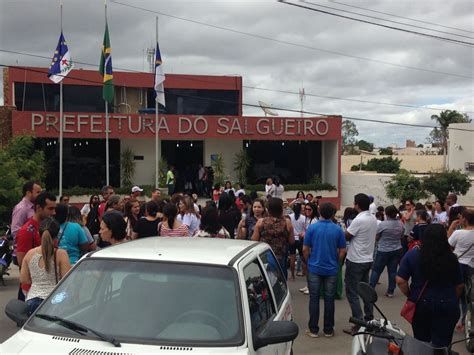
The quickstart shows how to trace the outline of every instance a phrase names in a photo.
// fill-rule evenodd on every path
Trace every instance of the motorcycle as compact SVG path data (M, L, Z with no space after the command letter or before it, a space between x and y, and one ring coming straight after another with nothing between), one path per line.
M367 303L373 304L383 319L367 321L351 317L348 321L360 327L357 333L353 334L351 355L381 355L383 354L394 355L460 355L456 352L451 350L451 346L458 342L465 342L467 339L451 343L448 347L438 348L433 347L428 343L420 341L409 335L390 321L387 318L376 305L377 297L376 291L367 283L360 282L358 286L358 295ZM467 338L471 339L474 335L469 335Z
M3 286L5 286L5 282L3 278L5 275L9 275L8 271L12 260L13 250L12 239L10 230L10 226L7 226L6 232L4 236L0 238L0 281Z

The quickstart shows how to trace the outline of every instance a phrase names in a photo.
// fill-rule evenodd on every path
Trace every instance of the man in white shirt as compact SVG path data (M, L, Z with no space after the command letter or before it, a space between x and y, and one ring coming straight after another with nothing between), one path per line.
M360 193L354 196L354 209L359 213L345 232L346 240L350 241L346 258L345 285L346 294L352 313L352 317L368 321L373 319L373 309L372 305L364 303L364 313L362 312L358 292L358 282L369 282L369 273L372 265L377 225L377 219L369 212L370 198L365 194ZM351 335L358 331L358 326L354 326L343 331Z
M377 212L377 206L374 201L374 197L370 195L368 196L370 201L369 210L370 213L375 216Z

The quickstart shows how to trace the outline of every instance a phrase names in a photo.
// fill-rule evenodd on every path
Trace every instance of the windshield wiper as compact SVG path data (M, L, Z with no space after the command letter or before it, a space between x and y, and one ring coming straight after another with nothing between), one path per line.
M112 344L116 347L121 347L120 342L113 337L85 326L63 318L57 316L53 316L45 314L35 314L34 316L42 319L58 323L62 325L67 328L77 332L83 336L82 332L88 332L92 333L96 335L101 339Z

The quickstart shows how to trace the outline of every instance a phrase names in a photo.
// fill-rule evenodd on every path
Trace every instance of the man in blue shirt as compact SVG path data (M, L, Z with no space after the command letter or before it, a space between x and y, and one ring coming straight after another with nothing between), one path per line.
M320 207L321 218L317 223L309 226L304 237L304 242L303 253L308 266L308 286L310 294L309 311L310 315L309 322L309 330L306 331L306 335L314 338L318 337L319 328L318 324L319 320L319 297L321 287L324 287L324 317L323 332L326 337L330 337L334 335L334 324L335 302L337 275L340 263L343 259L345 255L346 249L345 235L340 227L332 222L336 209L334 205L330 203L323 203Z

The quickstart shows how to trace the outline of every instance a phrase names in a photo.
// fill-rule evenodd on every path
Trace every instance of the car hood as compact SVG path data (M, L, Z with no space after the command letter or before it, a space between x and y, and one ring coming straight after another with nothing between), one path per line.
M22 329L0 345L0 354L4 355L9 354L63 354L88 355L98 353L105 355L122 355L145 354L172 354L189 353L192 349L192 353L201 355L210 354L248 354L247 350L243 348L233 347L200 348L194 347L158 345L146 345L125 343L121 343L122 346L118 348L106 342L95 339L91 340L62 336L56 336L28 331Z

